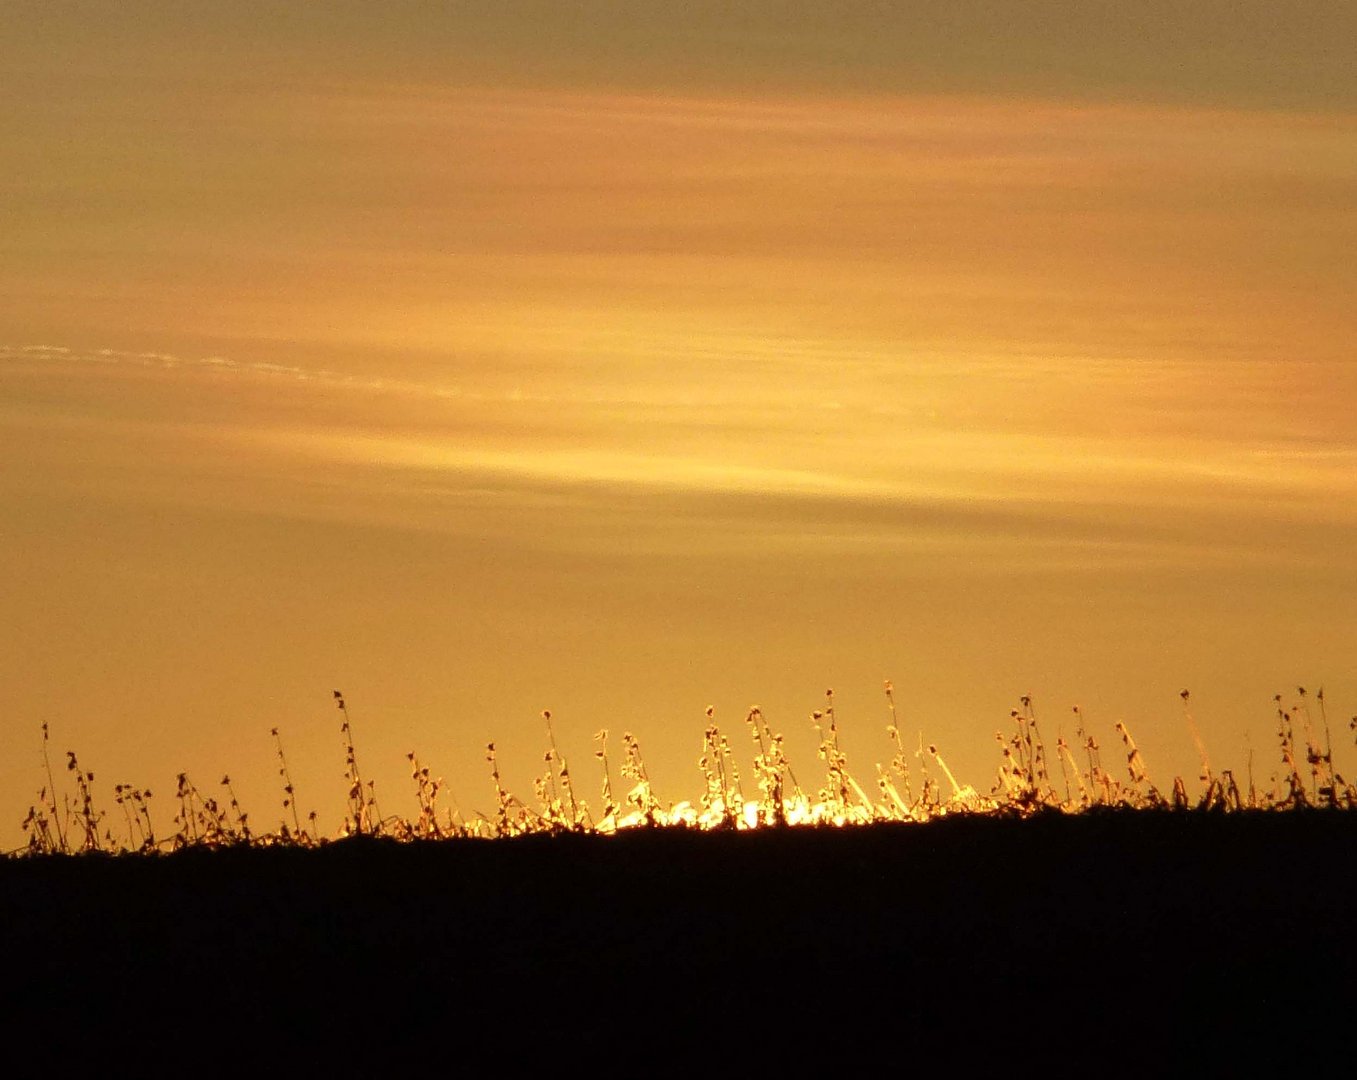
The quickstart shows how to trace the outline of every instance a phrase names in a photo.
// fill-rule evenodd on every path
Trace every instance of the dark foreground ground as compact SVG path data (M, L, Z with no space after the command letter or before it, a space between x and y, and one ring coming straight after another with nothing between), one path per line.
M190 1032L214 1053L265 1038L338 1056L443 1044L452 1063L474 1053L509 1071L522 1053L608 1060L626 1044L650 1048L632 1071L665 1072L683 1058L758 1060L780 1073L814 1060L847 1066L872 1047L906 1071L910 1061L964 1072L976 1055L1010 1057L1017 1074L1054 1061L1054 1071L1156 1075L1162 1054L1223 1054L1236 1061L1292 1044L1305 1071L1350 1073L1357 1046L1357 814L1324 812L1219 815L1140 812L1020 820L950 819L923 826L715 834L678 831L411 844L350 840L319 849L192 851L161 857L51 857L0 862L0 928L5 1028L12 1040L53 1033L75 1046L167 1046Z

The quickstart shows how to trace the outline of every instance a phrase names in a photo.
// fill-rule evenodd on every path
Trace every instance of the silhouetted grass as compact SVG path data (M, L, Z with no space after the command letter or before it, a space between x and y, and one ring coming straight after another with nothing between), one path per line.
M337 836L321 835L313 811L302 821L279 730L273 729L282 799L277 823L259 824L240 804L229 776L222 777L216 795L203 791L183 772L177 778L172 830L156 832L150 791L121 783L114 788L115 813L111 815L95 800L93 773L83 770L74 752L66 752L68 789L59 793L48 750L49 728L41 728L45 783L23 823L29 842L14 855L169 852L192 848L316 846L350 835L399 840L491 839L567 833L616 834L639 828L680 828L707 831L925 823L956 815L1025 818L1048 813L1078 815L1096 810L1270 812L1319 808L1334 811L1357 810L1357 788L1336 771L1324 695L1299 688L1289 709L1275 696L1279 766L1260 790L1251 771L1242 786L1231 770L1213 770L1191 715L1189 691L1181 692L1184 721L1199 751L1202 770L1194 782L1178 776L1163 784L1154 781L1128 726L1116 723L1116 764L1105 764L1102 747L1077 706L1073 710L1077 742L1056 739L1058 778L1030 696L1009 715L1008 730L996 733L1000 756L988 791L958 781L937 746L922 741L910 752L891 683L885 683L892 757L873 779L859 779L842 748L832 689L810 718L818 734L819 775L804 786L774 730L757 706L743 720L749 753L742 756L708 708L699 765L703 783L698 802L663 803L655 794L638 740L626 731L617 774L608 755L609 731L596 733L596 811L557 745L549 711L542 713L547 747L531 801L506 789L492 743L486 755L496 799L495 814L466 817L440 803L442 785L412 751L408 756L418 813L412 817L381 813L374 780L364 779L345 697L334 690L345 763L346 815ZM1357 716L1347 726L1357 737Z

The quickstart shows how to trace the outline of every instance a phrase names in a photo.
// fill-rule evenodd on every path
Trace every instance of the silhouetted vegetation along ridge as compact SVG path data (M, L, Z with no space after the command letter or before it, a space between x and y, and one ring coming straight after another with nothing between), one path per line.
M1257 812L1357 809L1357 790L1334 767L1333 738L1322 689L1312 695L1299 687L1290 708L1276 694L1277 760L1260 787L1250 760L1246 777L1214 768L1191 713L1189 691L1180 693L1183 717L1200 757L1197 781L1156 782L1126 723L1117 722L1109 761L1078 705L1071 710L1076 741L1046 741L1031 698L1024 696L996 737L1001 755L992 785L985 794L958 780L937 747L917 732L917 750L909 750L891 682L885 682L886 733L894 756L869 779L859 778L842 748L833 690L809 717L818 735L819 769L814 777L795 771L783 748L783 738L755 706L744 717L748 754L739 754L708 708L699 764L704 786L698 801L663 802L655 792L637 739L628 731L611 753L607 729L594 735L597 797L592 803L557 743L550 710L542 712L547 748L531 802L512 794L503 783L493 742L485 753L495 794L494 813L467 816L440 801L445 786L413 752L407 754L418 814L383 814L373 779L364 779L348 708L343 693L334 690L345 762L346 812L338 835L403 841L526 837L537 834L622 833L635 829L677 828L716 832L894 823L915 825L959 815L1027 818L1048 814L1080 815L1103 810ZM247 846L312 848L326 843L313 810L303 821L279 730L273 729L281 806L276 825L260 826L240 804L228 774L214 794L199 788L184 772L177 776L171 832L158 831L150 791L127 784L115 785L112 815L95 798L93 777L68 750L64 771L53 770L47 724L42 725L42 755L46 781L23 823L29 842L13 854L158 852ZM68 789L58 797L57 775L66 776ZM1357 739L1357 715L1347 725Z

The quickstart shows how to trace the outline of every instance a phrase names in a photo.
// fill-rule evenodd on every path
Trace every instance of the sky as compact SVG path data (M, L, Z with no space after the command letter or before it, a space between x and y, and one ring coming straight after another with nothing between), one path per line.
M1357 12L1347 3L517 3L40 3L0 3L0 845L22 843L18 824L42 783L41 724L49 723L57 766L74 749L110 810L114 782L152 788L164 828L178 771L209 789L228 773L256 825L282 817L270 729L280 729L302 805L333 832L344 810L344 759L332 689L345 692L362 762L386 810L416 810L405 754L417 751L467 815L495 812L484 744L495 741L508 785L528 797L546 745L545 708L567 757L590 762L597 730L635 732L662 799L696 799L707 706L743 754L745 710L759 703L802 775L817 770L810 713L833 687L849 763L866 778L891 755L883 680L893 680L907 738L935 743L962 779L985 791L999 762L994 736L1026 694L1053 738L1079 708L1106 748L1126 721L1157 780L1198 771L1181 689L1216 767L1276 772L1274 695L1324 687L1336 741L1357 704L1357 355ZM1357 775L1357 746L1336 750L1338 771Z

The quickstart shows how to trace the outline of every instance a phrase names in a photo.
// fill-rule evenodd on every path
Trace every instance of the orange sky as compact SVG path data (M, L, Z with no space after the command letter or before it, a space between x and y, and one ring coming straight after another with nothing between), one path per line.
M336 5L326 11L146 4L139 19L94 5L17 4L0 48L0 147L7 161L0 269L0 835L8 845L37 786L40 723L100 777L169 789L181 768L206 783L229 771L257 820L274 814L270 727L287 739L303 803L337 826L344 765L329 690L346 691L368 770L394 805L414 807L402 763L412 748L449 779L463 811L493 809L481 751L494 738L511 785L529 795L550 707L567 752L583 758L598 727L637 732L663 797L694 798L705 706L734 727L758 701L804 773L815 767L809 712L835 687L850 757L865 772L889 755L881 680L893 679L912 723L978 788L991 783L994 733L1024 692L1056 723L1077 703L1106 736L1126 719L1154 769L1195 771L1177 692L1190 686L1198 724L1220 764L1272 771L1271 695L1324 684L1337 730L1357 708L1357 369L1356 365L1357 117L1352 18L1341 5L1238 6L1228 27L1151 4L1138 22L1097 4L1062 22L1040 3L1015 22L981 4L919 5L938 21L812 4L697 5L687 23L646 4L522 8Z

